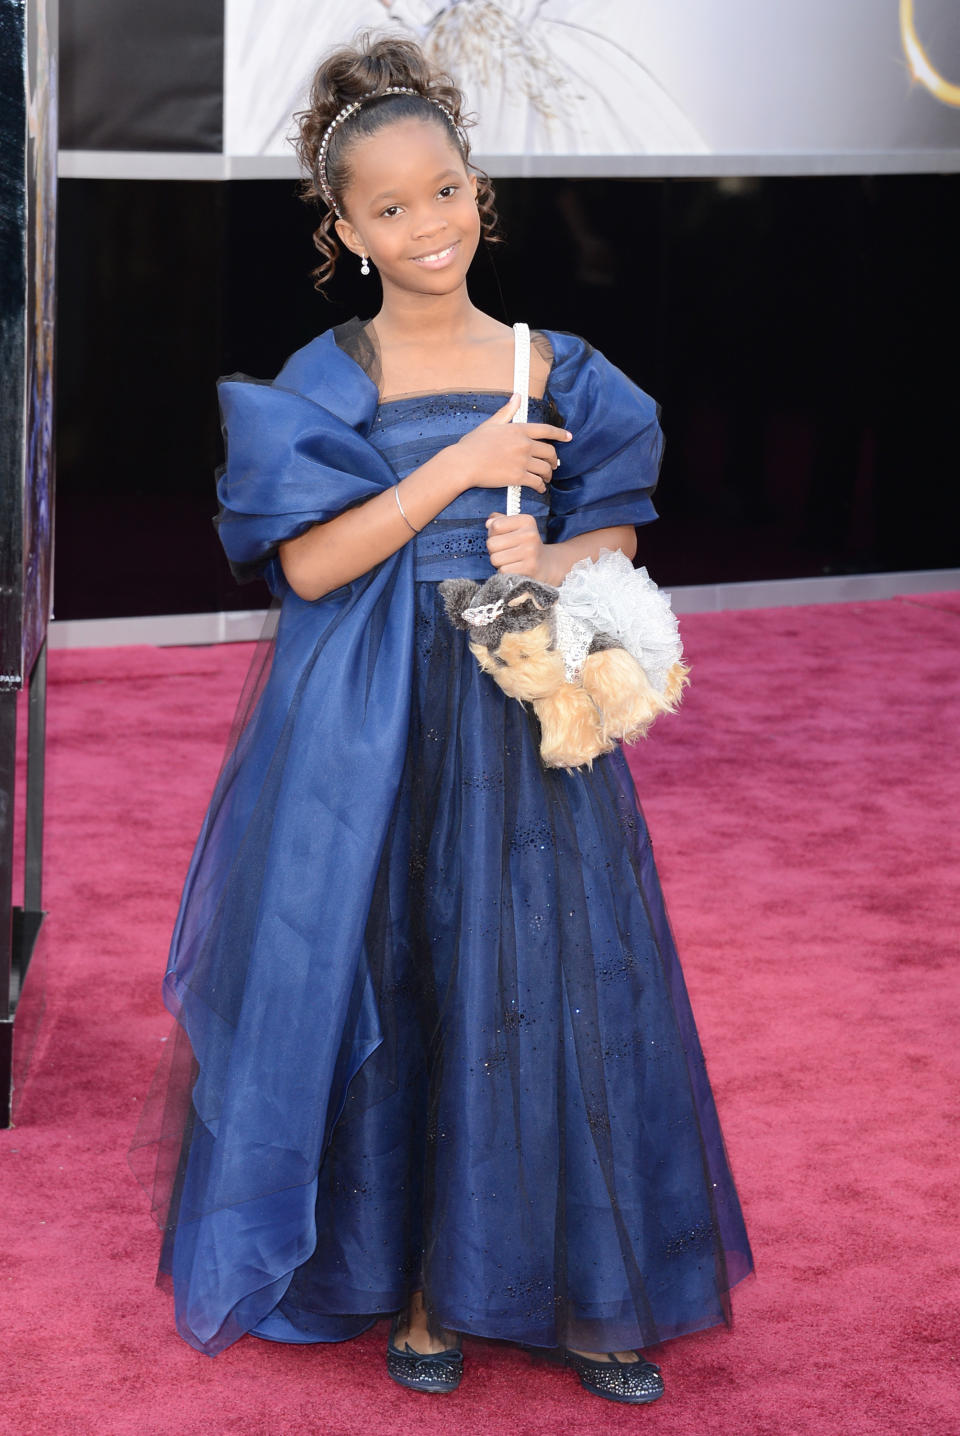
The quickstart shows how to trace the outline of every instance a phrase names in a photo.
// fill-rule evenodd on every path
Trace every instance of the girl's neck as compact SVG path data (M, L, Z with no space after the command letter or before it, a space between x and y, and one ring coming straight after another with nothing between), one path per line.
M451 346L463 342L481 325L490 319L474 306L464 284L450 294L430 295L385 287L382 305L373 322L381 344L400 345L410 343Z

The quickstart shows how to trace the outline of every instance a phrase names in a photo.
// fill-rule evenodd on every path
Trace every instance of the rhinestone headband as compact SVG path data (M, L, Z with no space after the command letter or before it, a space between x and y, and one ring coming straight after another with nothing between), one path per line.
M381 90L371 91L362 95L355 101L345 106L338 112L325 131L318 152L316 171L318 184L328 205L332 208L338 217L343 217L327 181L326 161L329 144L335 130L340 126L368 100L392 94L404 94L415 95L428 100L442 111L456 131L457 127L453 113L441 102L413 88L402 86L390 86Z

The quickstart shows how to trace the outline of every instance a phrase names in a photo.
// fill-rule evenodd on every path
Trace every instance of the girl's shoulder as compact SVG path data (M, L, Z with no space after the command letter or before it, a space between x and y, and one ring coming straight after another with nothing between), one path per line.
M272 382L273 387L295 391L320 403L345 403L347 408L375 406L381 385L380 361L377 346L368 333L370 321L355 317L321 332L290 355ZM568 394L593 378L602 382L618 372L585 338L572 332L531 326L531 385L536 392Z
M556 395L582 389L597 390L626 377L586 338L570 331L548 328L534 329L531 325L531 348L549 365L546 389Z
M555 361L555 354L553 346L547 333L531 327L530 334L531 343L530 374L531 391L542 393L547 389Z
M371 374L363 353L353 344L341 342L344 336L338 332L349 326L335 326L322 332L290 355L273 381L273 386L279 389L291 390L339 414L353 425L371 416L376 407L377 387L375 376ZM349 322L359 330L360 320Z
M535 331L531 328L531 341L541 351L548 343L552 357L545 393L562 416L567 428L585 427L615 431L625 423L628 427L642 429L659 424L661 404L633 378L583 336L565 330L543 329Z
M552 371L559 369L576 369L593 356L599 354L586 338L569 331L549 328L535 328L532 324L530 328L531 348L548 363Z

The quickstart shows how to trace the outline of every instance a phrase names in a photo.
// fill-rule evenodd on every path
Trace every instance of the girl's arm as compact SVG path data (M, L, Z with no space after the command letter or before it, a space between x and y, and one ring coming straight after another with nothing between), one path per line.
M558 587L574 564L585 557L598 558L601 549L621 549L631 560L635 557L638 545L636 530L632 525L617 525L594 530L554 543L543 543L540 538L535 516L527 514L512 516L496 513L487 520L488 539L487 544L492 564L501 572L521 574Z
M519 402L516 395L496 413L407 475L396 485L278 545L279 559L289 585L302 598L311 602L358 577L392 555L467 488L524 485L544 493L557 463L556 444L571 439L569 431L546 423L511 423Z
M394 486L325 522L316 524L299 536L279 544L278 553L286 580L301 599L313 601L358 577L400 549L413 535L413 528L420 529L454 500L464 487L459 465L452 456L452 446L445 448ZM404 519L397 502L397 492L410 524Z
M636 529L632 526L620 525L591 531L560 542L543 545L545 566L549 575L544 581L558 587L570 569L578 560L588 557L597 559L602 548L613 550L621 549L631 561L636 555L638 544Z

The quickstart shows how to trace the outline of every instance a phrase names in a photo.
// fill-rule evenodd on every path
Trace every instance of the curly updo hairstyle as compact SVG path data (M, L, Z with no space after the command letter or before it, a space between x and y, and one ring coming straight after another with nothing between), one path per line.
M349 158L353 144L397 120L415 118L442 126L459 150L466 167L478 175L477 200L483 237L493 243L501 241L491 181L483 171L469 162L470 149L465 130L476 120L463 112L463 96L447 73L433 69L414 40L365 32L357 36L354 44L337 47L322 60L312 83L308 108L294 116L300 132L293 143L305 177L299 186L302 199L325 207L323 217L312 239L324 260L312 273L315 288L322 292L334 274L340 247L334 226L337 215L321 187L318 170L319 151L325 134L340 110L372 91L382 92L395 85L415 90L417 94L377 94L329 134L325 164L326 183L339 208L350 179ZM439 107L438 103L451 113L453 125Z

